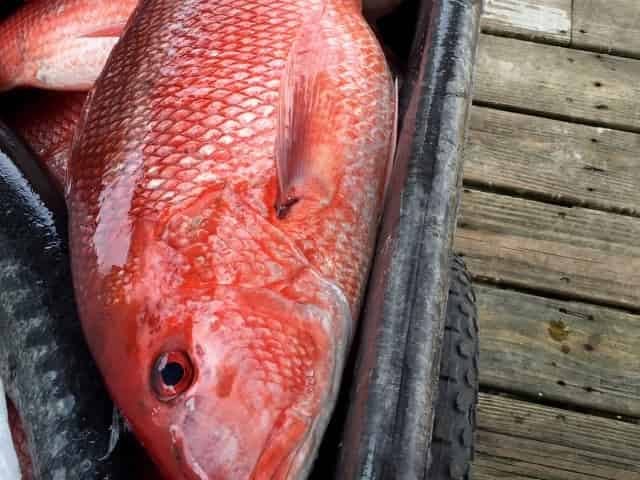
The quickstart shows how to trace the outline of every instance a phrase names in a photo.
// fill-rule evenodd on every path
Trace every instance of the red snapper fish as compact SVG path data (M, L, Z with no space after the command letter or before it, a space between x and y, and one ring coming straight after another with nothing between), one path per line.
M307 476L333 409L372 254L394 143L396 95L392 78L380 46L362 16L359 0L142 0L89 97L74 142L67 187L74 284L85 335L112 396L139 439L168 479L298 479Z
M30 0L0 24L0 92L19 86L31 86L48 89L69 90L87 90L91 88L127 21L138 0Z

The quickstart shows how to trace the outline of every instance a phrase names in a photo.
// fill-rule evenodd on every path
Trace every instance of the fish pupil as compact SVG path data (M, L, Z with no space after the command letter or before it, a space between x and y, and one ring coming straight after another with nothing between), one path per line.
M183 366L176 362L168 362L161 370L161 374L163 382L168 386L174 386L178 384L182 379L185 373Z

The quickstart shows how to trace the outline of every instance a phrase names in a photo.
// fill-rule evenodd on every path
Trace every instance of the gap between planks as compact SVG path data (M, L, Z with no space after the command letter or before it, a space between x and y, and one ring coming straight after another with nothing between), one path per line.
M640 58L640 3L635 0L485 0L485 6L481 23L483 31L491 34L550 44L568 46L572 48L605 53L632 58Z
M535 113L539 115L631 132L640 132L640 74L640 60L616 57L483 34L480 38L474 97L476 103L527 113Z
M571 46L578 48L604 52L620 56L626 56L634 58L640 58L640 3L636 0L575 0L574 5Z
M640 135L609 129L592 127L477 106L472 106L466 144L464 150L464 181L467 186L564 206L577 206L640 218Z
M568 46L571 39L572 17L572 0L485 0L483 14L481 20L481 27L484 32L528 40Z
M615 307L634 312L640 312L640 243L640 219L576 207L570 208L473 190L466 190L462 199L457 232L454 244L455 251L463 255L473 275L477 278L495 284L504 284L559 297Z
M517 479L572 480L636 480L640 475L640 426L515 400L481 393L478 408L478 430L476 436L476 456L473 467L476 480Z
M539 402L571 405L575 409L613 416L640 418L640 350L640 316L613 309L577 302L557 300L500 288L476 282L475 286L480 327L480 383L484 389L498 390Z

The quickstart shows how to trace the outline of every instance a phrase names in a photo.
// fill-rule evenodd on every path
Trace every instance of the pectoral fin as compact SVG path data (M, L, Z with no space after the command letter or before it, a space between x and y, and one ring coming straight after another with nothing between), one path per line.
M330 52L329 44L322 28L322 12L305 24L293 46L282 79L275 154L278 190L276 201L276 210L280 218L284 217L292 205L305 198L312 198L322 203L330 201L336 184L334 146L335 140L331 135L331 127L337 102L332 94L328 69L335 60Z

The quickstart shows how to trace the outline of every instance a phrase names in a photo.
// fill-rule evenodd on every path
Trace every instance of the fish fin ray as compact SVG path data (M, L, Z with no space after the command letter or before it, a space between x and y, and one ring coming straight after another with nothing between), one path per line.
M387 161L383 194L383 201L387 196L390 183L394 169L397 144L398 127L399 119L399 88L398 79L397 76L394 80L393 94L394 106L392 133L390 144L390 148L389 157Z
M111 455L115 449L122 434L123 433L132 432L131 428L127 420L120 412L118 408L114 406L112 413L112 422L110 428L110 436L107 451L104 456L99 459L101 461L107 460Z
M302 198L314 198L322 202L330 199L334 190L328 142L321 137L321 131L326 130L325 126L332 118L336 104L327 85L328 69L335 60L327 47L327 39L320 24L324 10L305 23L293 45L282 77L275 152L278 191L276 201L276 210L280 218L284 217L290 207Z
M126 22L119 22L112 25L102 28L91 31L86 33L81 36L84 38L88 38L111 37L120 37L126 25Z

